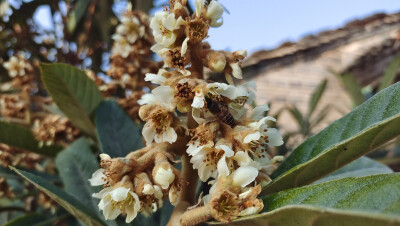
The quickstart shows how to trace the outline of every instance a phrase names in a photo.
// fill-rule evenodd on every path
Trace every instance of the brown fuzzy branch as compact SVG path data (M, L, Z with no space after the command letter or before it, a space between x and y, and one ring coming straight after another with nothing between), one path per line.
M168 226L173 226L180 225L181 219L184 213L186 212L187 208L195 204L196 202L195 192L197 184L198 178L197 172L192 167L189 156L185 154L181 156L182 164L182 168L181 172L182 172L183 185L182 189L180 193L179 200L174 210L168 223Z

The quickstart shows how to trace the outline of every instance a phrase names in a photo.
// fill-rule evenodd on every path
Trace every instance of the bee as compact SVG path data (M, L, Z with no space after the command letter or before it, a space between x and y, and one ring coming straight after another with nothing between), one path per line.
M227 105L223 103L215 101L211 98L209 97L205 97L206 103L207 103L207 107L210 111L211 112L216 115L219 120L228 125L232 128L236 126L236 123L233 116L232 115L229 111L229 109Z

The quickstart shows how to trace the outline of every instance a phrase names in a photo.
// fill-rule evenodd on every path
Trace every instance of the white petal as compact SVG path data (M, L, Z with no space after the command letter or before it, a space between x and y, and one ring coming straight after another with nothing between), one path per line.
M162 199L163 195L163 193L161 189L158 185L155 185L153 186L154 190L154 196L158 199Z
M104 161L111 160L111 157L107 154L103 153L99 155L100 159Z
M163 24L165 28L171 31L173 31L175 27L176 20L175 19L175 15L174 13L170 13L163 21Z
M144 80L146 81L150 81L151 83L158 84L164 84L166 82L166 78L163 76L158 74L148 73L147 73Z
M138 104L143 105L149 104L150 105L155 104L157 103L157 99L155 95L150 93L149 95L149 93L147 94L142 95L141 99L138 100Z
M255 107L252 112L250 118L256 121L260 120L263 116L264 118L265 111L266 113L269 109L268 105L260 105L256 107Z
M258 170L256 168L249 166L242 166L235 170L232 174L233 180L233 184L236 185L244 187L254 181L258 174Z
M257 131L257 132L249 134L244 138L243 143L249 143L254 140L259 140L261 136L261 133Z
M219 93L219 94L229 98L229 99L233 100L237 98L237 90L235 86L230 85L223 83L211 83L207 85L208 90L209 89L215 89L215 92Z
M237 163L238 161L239 166L245 166L249 165L249 164L252 160L249 156L247 152L241 151L239 151L235 153L234 159L235 159Z
M230 171L226 162L226 157L224 154L219 161L218 160L217 167L219 176L225 176L225 177L229 175L230 173Z
M133 205L133 209L132 206L130 206L126 207L126 211L127 215L126 219L126 223L129 223L134 220L134 219L139 211L141 207L139 198L136 193L130 192L130 195L134 198L135 202L134 207Z
M270 116L266 116L268 117L265 117L261 119L260 120L257 124L256 127L259 128L263 125L268 123L267 122L267 121L271 121L276 122L276 119Z
M198 174L200 179L204 182L205 182L212 176L214 169L215 171L215 166L211 164L207 166L208 165L202 162L199 167L198 170Z
M152 90L152 93L156 96L158 103L169 110L173 110L174 108L173 104L174 94L174 89L168 86L158 86Z
M194 145L190 145L187 150L186 152L191 156L193 156L200 152L205 146L198 146L198 147Z
M182 44L181 50L181 54L182 56L186 53L188 45L189 38L187 37L186 37Z
M195 96L191 105L194 108L203 108L205 104L204 105L205 101L204 95L202 91L196 91Z
M151 145L152 141L153 141L156 134L156 130L151 121L150 121L146 123L143 128L142 131L143 138L144 138L146 142L146 146L147 146Z
M216 146L216 148L220 148L220 149L224 150L226 157L232 157L234 154L233 150L229 147L225 145L220 145Z
M108 187L101 190L101 191L97 193L93 193L92 196L92 197L100 199L102 199L104 195L112 191L112 188L110 187Z
M214 0L212 0L209 5L208 4L206 18L214 20L218 20L222 15L224 11L224 9L222 5L218 2Z
M190 76L191 75L191 71L184 69L180 69L178 70L182 75L186 76Z
M114 201L118 202L126 199L129 191L130 191L130 189L122 187L119 187L115 189L111 192L111 196Z
M242 71L238 63L231 63L230 65L232 69L232 75L236 78L240 79L244 78L242 76Z
M249 207L243 210L239 213L239 216L244 216L256 214L261 211L261 208L260 207L256 207L250 206L252 207Z
M164 142L168 142L172 144L173 143L177 140L177 135L175 131L172 127L168 127L164 133L163 134L163 140Z
M88 179L92 187L93 186L97 186L105 184L107 182L103 179L105 178L103 171L104 173L104 169L102 168L101 168L97 170L92 174L92 178Z
M104 215L106 220L113 220L117 218L121 213L121 210L118 208L113 208L113 206L112 205L108 205L103 209L103 213Z
M204 7L205 1L203 0L197 0L194 2L195 8L195 12L197 17L199 17L202 9Z
M279 146L283 144L284 143L282 137L279 133L277 129L273 128L268 128L267 132L264 133L268 136L269 143L268 141L268 145L275 146Z

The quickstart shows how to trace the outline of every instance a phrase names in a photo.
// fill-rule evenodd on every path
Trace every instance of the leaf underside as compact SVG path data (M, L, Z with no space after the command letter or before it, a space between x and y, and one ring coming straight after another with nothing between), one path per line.
M108 225L102 221L92 209L85 206L79 201L75 198L61 189L43 179L28 172L23 171L17 169L13 167L9 167L14 171L22 177L34 185L39 189L45 193L63 207L70 213L80 220L86 225L91 226L95 226Z
M102 152L108 154L112 157L123 157L131 152L143 147L143 144L141 136L141 132L139 128L124 111L115 101L105 100L99 106L96 111L96 120L95 118L97 132L101 147Z
M93 138L96 137L94 126L90 118L95 109L102 100L102 96L95 83L87 76L85 72L69 65L60 63L48 64L41 63L42 79L48 91L60 110L67 116L74 125Z

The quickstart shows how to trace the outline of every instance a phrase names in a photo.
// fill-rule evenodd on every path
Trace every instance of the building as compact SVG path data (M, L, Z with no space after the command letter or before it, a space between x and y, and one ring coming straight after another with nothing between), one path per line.
M395 14L377 14L361 20L351 21L341 28L322 32L316 35L306 36L296 43L286 42L275 49L258 51L249 56L242 64L245 78L257 82L257 104L272 103L270 113L273 115L286 106L295 105L304 113L307 111L309 99L313 91L323 79L328 79L327 88L317 108L318 112L330 105L331 109L327 117L316 130L321 129L331 122L339 118L352 109L352 101L336 74L352 73L360 85L364 86L370 84L377 85L385 69L395 56L400 53L400 13ZM280 117L279 124L284 131L291 131L296 129L296 123L288 112L283 112Z

